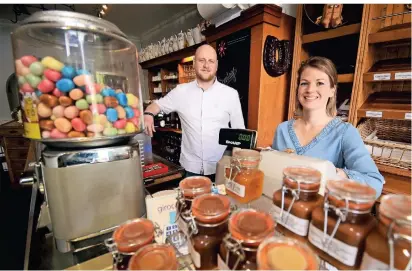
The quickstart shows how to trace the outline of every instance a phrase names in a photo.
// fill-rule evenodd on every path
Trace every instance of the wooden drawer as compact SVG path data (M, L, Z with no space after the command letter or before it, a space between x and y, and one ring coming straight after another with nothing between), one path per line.
M17 127L15 128L0 129L0 135L6 137L12 136L13 137L22 137L24 130L20 128Z
M28 149L30 145L30 140L22 137L7 137L5 138L6 148L9 149Z
M12 160L10 163L11 165L11 169L8 170L17 171L23 171L25 167L26 161L25 159L21 159L17 160Z
M28 154L28 149L11 149L7 151L7 156L8 156L10 160L21 159L26 159Z

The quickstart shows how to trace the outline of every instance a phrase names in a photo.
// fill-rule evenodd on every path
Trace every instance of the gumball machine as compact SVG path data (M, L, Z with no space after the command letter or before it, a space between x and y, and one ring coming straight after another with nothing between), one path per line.
M35 177L22 179L21 183L32 182L44 187L46 201L49 209L54 239L58 250L64 253L78 250L80 243L111 232L120 224L130 219L141 217L145 215L144 187L138 146L132 144L132 138L143 131L142 106L136 47L114 24L99 18L83 14L64 11L45 11L35 13L23 21L12 34L16 76L18 80L20 101L24 126L24 136L35 142L36 150Z

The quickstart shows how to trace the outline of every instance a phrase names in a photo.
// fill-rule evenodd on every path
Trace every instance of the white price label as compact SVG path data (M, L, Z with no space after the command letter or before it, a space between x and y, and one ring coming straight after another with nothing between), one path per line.
M239 184L233 181L229 180L227 180L226 189L237 195L241 197L245 197L245 186Z
M309 220L299 218L291 214L284 210L283 214L281 219L281 213L282 209L275 205L273 205L272 208L271 212L276 222L298 235L303 236L307 236L309 225Z
M395 73L395 80L400 80L411 79L412 77L412 72L397 72L399 73Z
M325 241L329 241L330 237L327 233L325 236L323 232L317 228L311 223L309 229L309 234L308 238L311 243L315 246L342 263L348 266L354 266L355 264L358 252L358 248L347 244L339 240L332 238L326 248Z
M391 74L389 73L382 73L378 74L374 74L373 79L374 81L389 80L391 79Z
M325 270L333 271L337 271L340 270L336 268L336 267L325 261L321 260L321 267L323 264L323 266ZM323 270L322 268L321 270Z
M412 119L412 113L405 113L405 119L410 120Z
M376 111L366 111L366 117L381 118L382 118L383 114L382 112Z

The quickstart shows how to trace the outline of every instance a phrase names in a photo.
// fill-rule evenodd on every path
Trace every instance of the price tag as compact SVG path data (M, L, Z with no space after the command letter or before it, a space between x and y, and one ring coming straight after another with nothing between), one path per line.
M405 113L405 119L410 120L412 119L412 114L410 111L409 113Z
M412 72L397 72L399 73L395 73L395 80L400 80L411 79L412 77Z
M381 118L382 118L383 113L378 111L366 111L366 117Z
M373 79L374 81L389 80L391 79L391 74L389 73L382 73L378 74L374 74Z

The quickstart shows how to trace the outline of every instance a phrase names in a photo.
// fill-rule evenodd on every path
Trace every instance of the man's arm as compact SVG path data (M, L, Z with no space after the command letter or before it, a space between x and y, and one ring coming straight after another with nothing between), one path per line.
M230 118L231 128L244 129L245 129L244 121L243 116L242 110L238 93L237 94L237 90L236 93L234 96L233 101L231 101L232 107Z

